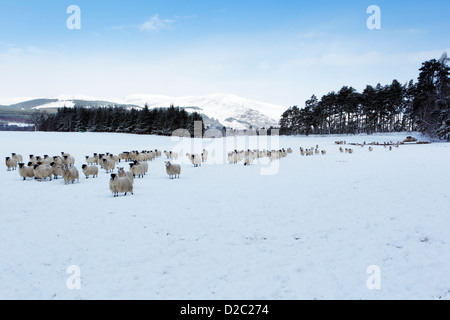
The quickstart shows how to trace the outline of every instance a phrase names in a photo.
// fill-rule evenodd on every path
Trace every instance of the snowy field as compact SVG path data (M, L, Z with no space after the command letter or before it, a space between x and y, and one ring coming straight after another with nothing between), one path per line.
M261 299L450 299L450 144L406 145L391 151L378 145L370 153L367 148L354 147L354 154L340 153L335 141L360 142L383 142L403 140L408 134L383 136L279 137L266 146L267 138L244 137L210 140L189 139L182 141L168 137L125 135L120 134L0 132L0 141L3 163L0 173L1 193L0 236L0 299ZM134 195L113 197L109 189L109 174L100 169L99 178L86 180L80 171L86 155L94 153L118 153L128 150L177 150L183 155L193 151L199 153L204 148L210 151L210 161L196 169L182 155L178 161L182 166L181 180L170 180L165 172L164 157L149 163L149 172L144 179L135 179ZM43 181L22 181L17 171L6 171L5 158L14 152L24 155L58 155L61 151L72 153L81 176L80 184L64 185L63 180ZM235 149L272 147L293 148L294 153L274 163L260 163L247 167L242 164L232 165L218 161L221 152ZM310 148L317 145L328 154L303 158L298 147ZM81 280L79 288L68 285L74 277ZM380 286L369 290L368 282Z

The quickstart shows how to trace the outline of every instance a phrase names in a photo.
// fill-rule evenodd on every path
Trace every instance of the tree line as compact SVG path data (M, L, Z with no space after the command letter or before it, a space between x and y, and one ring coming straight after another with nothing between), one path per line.
M331 92L323 96L320 100L314 95L305 102L304 109L297 106L291 107L283 113L280 122L280 134L288 135L331 134L354 134L365 133L369 134L378 133L410 131L420 131L432 137L450 139L450 69L448 65L449 59L445 52L439 60L433 59L423 63L416 83L412 80L405 84L401 84L397 80L393 80L391 84L385 85L367 86L361 93L352 87L344 86L337 92Z
M149 109L147 105L140 110L133 108L129 109L117 106L99 107L79 107L69 108L67 107L59 108L55 114L51 114L44 112L37 112L32 115L33 122L37 131L66 132L109 132L124 133L145 134L164 135L169 136L174 131L178 129L187 129L193 136L194 132L194 122L203 120L201 115L196 112L190 113L181 108L172 106L168 108L161 108Z

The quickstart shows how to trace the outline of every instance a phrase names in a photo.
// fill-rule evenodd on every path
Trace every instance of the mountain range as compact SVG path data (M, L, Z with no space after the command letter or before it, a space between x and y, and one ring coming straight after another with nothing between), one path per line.
M246 129L251 126L254 128L277 126L282 114L287 108L283 106L261 102L245 98L230 94L214 94L199 96L172 97L159 95L140 94L123 97L103 99L83 96L61 96L53 98L23 99L11 99L0 102L0 112L31 113L37 110L53 112L62 107L73 107L77 106L92 107L103 107L115 105L127 108L144 108L145 104L150 108L166 108L172 105L182 108L189 112L196 112L201 114L206 124L217 127L224 126L236 129Z

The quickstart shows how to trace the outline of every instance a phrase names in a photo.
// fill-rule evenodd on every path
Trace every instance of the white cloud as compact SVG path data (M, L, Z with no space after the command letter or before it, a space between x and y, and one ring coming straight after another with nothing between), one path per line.
M174 24L174 20L168 19L160 19L158 14L156 14L148 20L139 26L139 30L145 32L156 32L160 30L169 28L169 27L173 22Z

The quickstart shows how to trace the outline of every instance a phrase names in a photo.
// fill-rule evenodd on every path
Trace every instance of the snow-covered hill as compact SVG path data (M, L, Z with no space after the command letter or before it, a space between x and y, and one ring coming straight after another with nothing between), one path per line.
M195 96L175 97L156 95L141 94L124 97L102 98L98 98L83 96L61 96L51 99L46 99L22 100L14 99L15 105L19 108L28 108L39 110L46 110L60 108L64 106L71 107L79 105L104 106L118 104L126 107L143 108L146 104L151 108L177 106L184 108L189 112L197 112L203 115L207 118L227 127L238 129L246 129L250 126L256 128L276 126L282 114L288 107L261 102L229 94L214 94L202 96Z
M200 96L173 97L157 95L147 95L146 94L129 96L124 98L116 98L114 100L124 104L130 104L143 106L147 103L151 107L168 107L172 104L176 106L185 107L198 107L196 111L209 117L217 119L223 125L238 129L246 129L251 125L255 127L261 127L276 126L282 114L288 108L281 106L257 101L229 94L215 94Z

